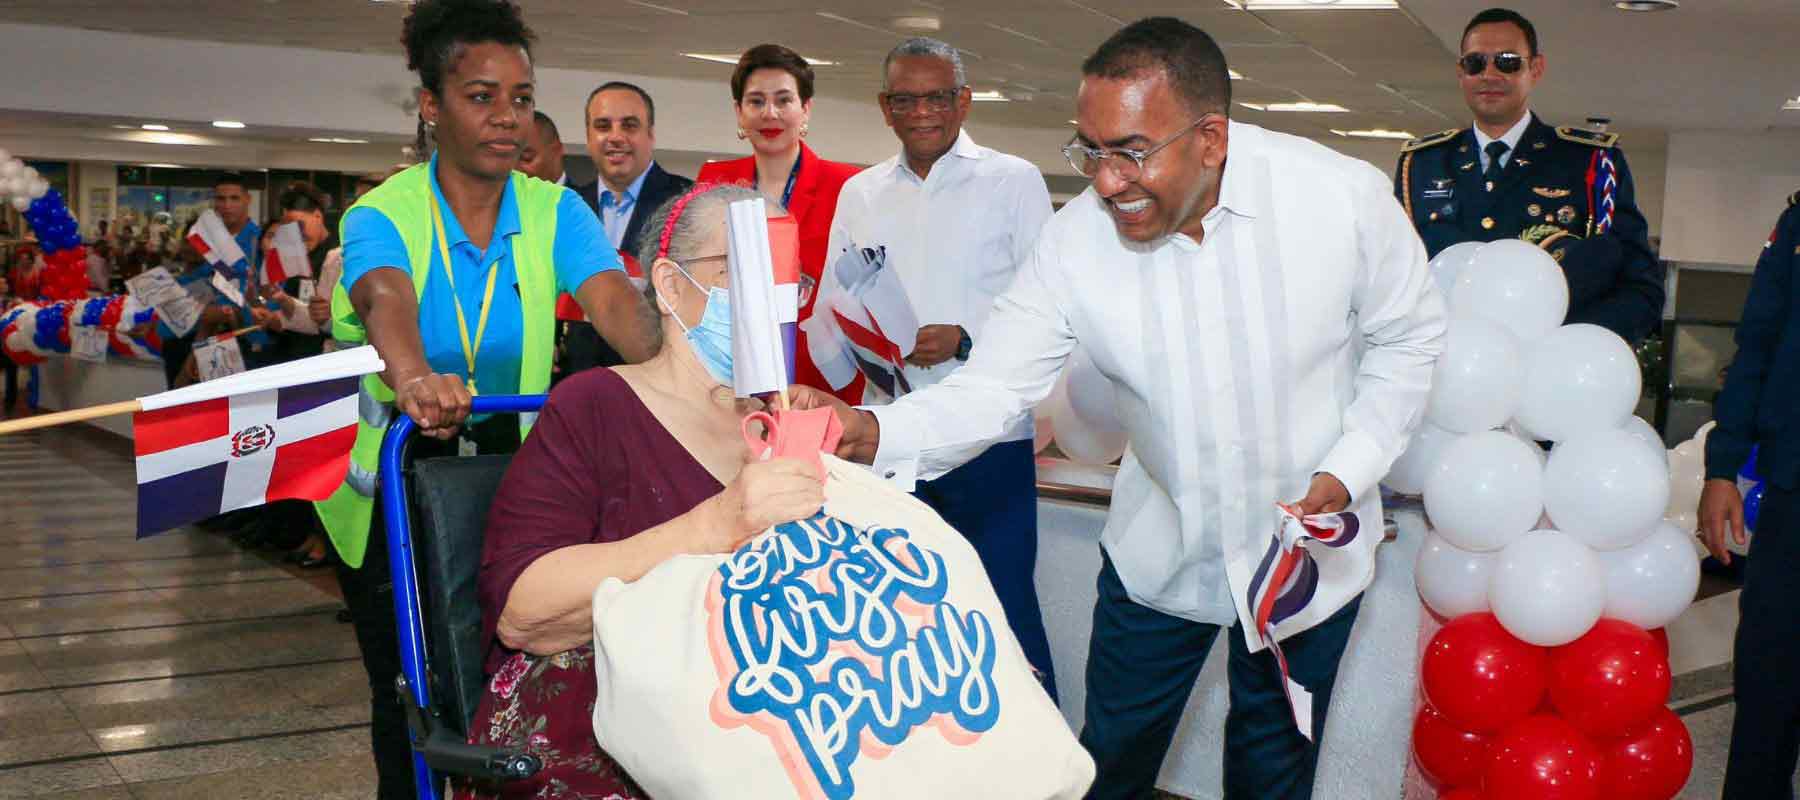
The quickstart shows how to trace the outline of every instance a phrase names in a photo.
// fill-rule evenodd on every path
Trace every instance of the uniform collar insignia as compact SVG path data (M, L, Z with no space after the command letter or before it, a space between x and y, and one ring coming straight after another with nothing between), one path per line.
M1533 193L1544 198L1555 199L1566 197L1571 194L1571 190L1560 188L1534 187L1532 189Z

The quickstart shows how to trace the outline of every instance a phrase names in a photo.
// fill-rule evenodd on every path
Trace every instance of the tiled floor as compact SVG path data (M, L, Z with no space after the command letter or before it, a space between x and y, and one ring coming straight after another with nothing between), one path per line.
M367 754L367 690L351 629L333 618L340 604L328 571L300 573L263 554L242 551L220 535L186 529L141 541L134 540L135 496L128 448L104 435L75 430L0 437L0 580L0 797L119 798L364 798L372 796L373 770Z

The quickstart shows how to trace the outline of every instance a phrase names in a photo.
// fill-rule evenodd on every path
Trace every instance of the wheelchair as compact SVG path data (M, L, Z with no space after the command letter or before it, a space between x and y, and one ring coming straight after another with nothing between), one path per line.
M402 666L396 681L412 742L416 795L421 800L440 800L448 775L505 781L528 779L542 767L540 759L528 753L466 743L469 727L484 688L482 622L476 587L486 513L512 457L505 455L420 459L407 467L404 455L415 426L408 416L398 413L383 437L379 461L381 497L393 584ZM472 414L535 413L547 398L543 395L474 396ZM411 535L416 521L419 536Z

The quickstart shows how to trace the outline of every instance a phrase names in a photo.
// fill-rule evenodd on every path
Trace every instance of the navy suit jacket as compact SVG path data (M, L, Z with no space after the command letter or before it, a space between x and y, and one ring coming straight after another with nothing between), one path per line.
M685 191L693 185L693 180L666 172L657 164L653 162L646 173L621 243L621 249L635 257L644 226L649 217L667 201ZM597 180L573 188L596 215L598 214Z
M1724 388L1716 400L1714 412L1717 424L1708 437L1706 449L1706 478L1734 479L1748 458L1752 445L1758 445L1758 468L1764 480L1783 490L1795 490L1800 472L1800 380L1800 285L1793 273L1800 264L1800 206L1793 205L1800 195L1796 194L1778 222L1759 259L1735 336L1738 348L1728 370Z

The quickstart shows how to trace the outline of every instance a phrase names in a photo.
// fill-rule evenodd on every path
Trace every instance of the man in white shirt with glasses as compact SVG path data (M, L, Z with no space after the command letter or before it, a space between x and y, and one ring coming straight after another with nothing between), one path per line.
M936 39L913 38L895 47L884 60L884 89L877 100L901 145L901 153L850 178L840 192L827 252L834 258L848 248L885 248L887 266L894 270L921 325L903 371L906 385L916 388L939 382L984 345L983 327L996 297L1010 285L1052 211L1047 185L1038 169L1025 160L978 145L962 127L973 99L957 49ZM919 483L913 491L970 541L980 557L1028 660L1053 698L1056 692L1050 653L1034 583L1037 542L1037 512L1032 420L1028 415L1012 422L991 447L944 475Z
M1011 287L999 297L968 363L943 380L880 408L836 407L847 428L840 451L902 486L943 475L1003 438L1043 399L1078 342L1113 383L1131 447L1115 481L1087 666L1083 742L1099 765L1091 798L1142 798L1149 794L1206 654L1222 630L1229 641L1230 708L1225 724L1225 797L1309 799L1332 689L1382 533L1378 484L1421 417L1444 330L1443 303L1427 276L1425 252L1379 169L1311 142L1227 119L1231 87L1223 54L1206 33L1174 18L1151 18L1122 28L1083 63L1077 134L1065 153L1094 184L1050 219ZM1338 522L1335 546L1308 546L1290 580L1269 580L1279 502ZM1272 655L1264 631L1280 643L1285 670ZM806 404L831 403L819 393L805 393Z

